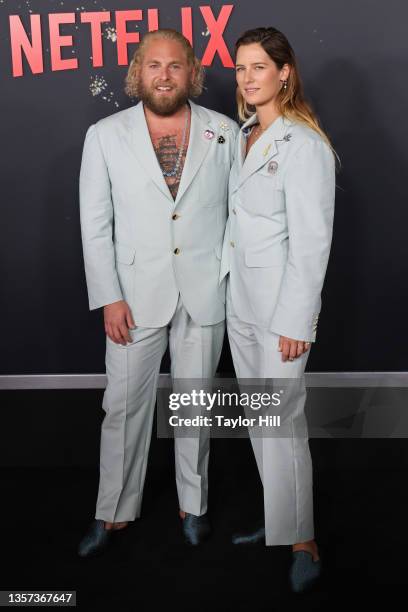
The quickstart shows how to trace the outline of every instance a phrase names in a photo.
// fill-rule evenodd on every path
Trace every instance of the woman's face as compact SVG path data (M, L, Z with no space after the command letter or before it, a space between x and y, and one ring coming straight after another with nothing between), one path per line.
M257 107L265 105L274 101L282 86L282 81L287 80L290 70L288 64L285 64L281 70L270 57L259 43L253 43L246 45L242 45L238 48L236 60L236 76L238 87L245 101L249 104Z

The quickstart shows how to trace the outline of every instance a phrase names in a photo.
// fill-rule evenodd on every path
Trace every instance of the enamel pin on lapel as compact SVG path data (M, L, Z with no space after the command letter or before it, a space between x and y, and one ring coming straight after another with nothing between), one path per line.
M276 173L278 169L278 163L275 161L271 161L268 165L267 169L270 174L276 174Z
M283 138L284 141L289 142L292 136L291 133L287 133L289 134L286 134Z
M215 135L213 131L208 129L204 131L204 137L209 140L211 140L213 139Z
M225 122L224 121L220 123L219 128L220 130L226 134L230 129L229 125ZM218 138L218 140L217 140L219 144L224 144L226 141L225 137L221 134Z
M270 144L264 149L263 154L264 157L267 156L271 147L271 144Z

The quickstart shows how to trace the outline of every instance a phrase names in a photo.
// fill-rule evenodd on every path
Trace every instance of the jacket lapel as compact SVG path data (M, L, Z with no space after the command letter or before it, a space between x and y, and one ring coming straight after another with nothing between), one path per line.
M237 183L234 191L241 187L243 183L259 169L263 166L279 153L279 146L292 122L280 115L252 146L245 160L242 164ZM241 128L240 136L242 161L245 155L246 139L243 131L257 122L256 115L253 115Z
M214 146L214 141L216 140L217 128L211 124L211 117L205 113L195 104L189 99L191 110L191 119L189 144L175 203L177 205L190 185L196 175L206 156L211 146ZM213 139L209 139L204 136L205 130L211 130L214 134Z
M163 194L174 204L174 201L162 173L150 136L146 121L142 102L139 102L134 108L134 112L131 116L130 130L132 145L132 150L143 168Z
M164 178L151 140L144 113L143 103L139 102L134 108L129 126L131 138L132 150L141 165L163 194L169 199L172 204L177 205L195 177L211 146L216 139L217 129L211 122L211 117L202 111L199 107L189 100L191 111L191 119L189 144L176 200L174 200ZM214 132L214 139L205 138L204 133L208 128Z
M242 169L245 162L246 156L247 136L246 138L245 131L246 129L252 127L252 125L256 123L257 119L256 114L248 119L246 123L242 126L239 133L239 137L237 139L237 147L238 145L237 157L239 161L240 166L240 170L242 173Z

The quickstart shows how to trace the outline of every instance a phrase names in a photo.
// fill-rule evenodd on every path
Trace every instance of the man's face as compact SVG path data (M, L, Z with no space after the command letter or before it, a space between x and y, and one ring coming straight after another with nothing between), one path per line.
M145 49L141 64L139 76L139 97L148 108L156 114L164 116L172 115L186 103L193 76L193 67L188 63L185 50L179 42L162 38L152 39Z

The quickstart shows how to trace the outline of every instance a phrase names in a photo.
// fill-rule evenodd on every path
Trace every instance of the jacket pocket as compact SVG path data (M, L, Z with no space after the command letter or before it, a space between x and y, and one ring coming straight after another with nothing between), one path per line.
M271 189L282 190L283 188L282 177L278 162L275 160L270 160L266 164L257 171L256 176L263 177L264 180L263 184Z
M123 264L130 265L134 262L135 254L135 248L119 243L115 243L115 255L116 261Z

